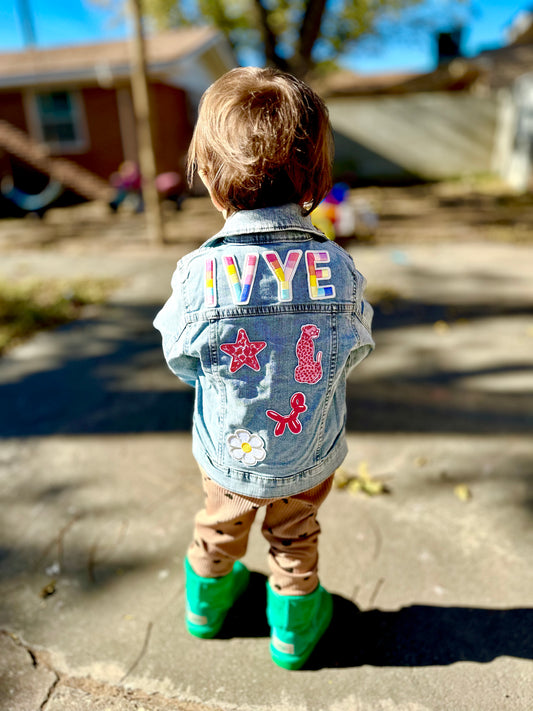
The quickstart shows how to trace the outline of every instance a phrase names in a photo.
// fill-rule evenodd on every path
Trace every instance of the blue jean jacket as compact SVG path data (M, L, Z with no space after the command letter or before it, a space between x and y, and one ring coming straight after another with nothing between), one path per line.
M193 454L200 465L214 481L231 492L260 498L283 497L297 494L316 486L330 476L345 458L346 376L374 348L371 332L372 309L363 297L365 282L347 252L323 236L296 205L237 212L228 218L223 229L199 248L179 261L172 279L173 292L153 323L162 334L164 356L172 372L196 389L193 423Z

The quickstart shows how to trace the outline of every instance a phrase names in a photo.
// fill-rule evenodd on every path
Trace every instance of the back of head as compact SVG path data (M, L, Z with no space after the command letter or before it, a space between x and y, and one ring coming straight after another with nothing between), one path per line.
M205 176L214 199L229 212L273 206L292 202L300 204L307 213L318 204L329 190L331 183L332 139L327 109L321 99L303 82L288 74L269 68L264 69L246 67L232 70L221 77L206 91L201 101L198 120L189 151L188 162L189 181L197 170Z

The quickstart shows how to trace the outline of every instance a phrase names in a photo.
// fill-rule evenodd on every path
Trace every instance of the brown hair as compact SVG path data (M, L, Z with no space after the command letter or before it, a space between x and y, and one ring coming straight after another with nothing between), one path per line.
M201 99L198 119L189 149L188 160L188 177L191 184L196 170L205 174L212 196L222 207L231 211L260 208L293 202L302 206L307 215L324 198L331 186L331 167L333 152L333 144L327 109L321 98L306 84L293 76L271 68L244 67L229 71L208 88Z

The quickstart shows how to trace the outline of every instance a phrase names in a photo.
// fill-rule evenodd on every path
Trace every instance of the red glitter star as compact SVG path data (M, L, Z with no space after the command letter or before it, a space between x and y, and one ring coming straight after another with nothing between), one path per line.
M259 371L261 367L257 359L256 355L266 347L266 342L262 341L251 342L245 330L241 328L238 332L237 338L235 343L227 343L220 346L221 350L230 355L232 359L230 366L230 372L233 373L237 371L245 365L249 367L255 371Z

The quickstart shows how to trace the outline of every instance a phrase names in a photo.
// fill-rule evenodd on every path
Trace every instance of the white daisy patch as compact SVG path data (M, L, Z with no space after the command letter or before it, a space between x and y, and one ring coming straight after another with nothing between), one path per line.
M254 466L256 463L264 460L266 456L265 446L264 442L260 436L245 429L238 429L227 437L227 444L230 454L235 460L239 461L248 466Z

